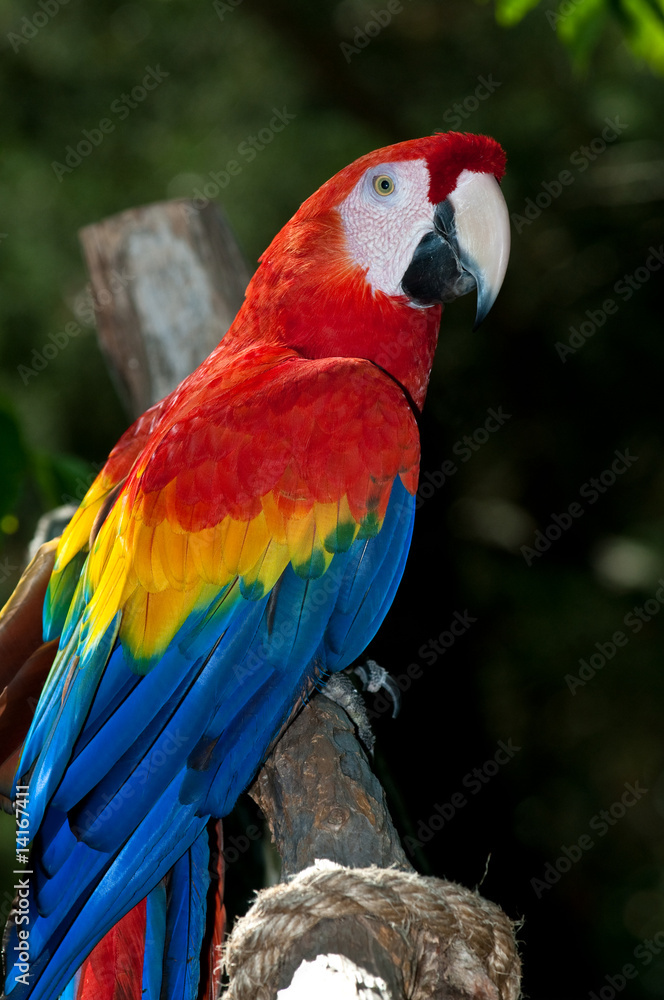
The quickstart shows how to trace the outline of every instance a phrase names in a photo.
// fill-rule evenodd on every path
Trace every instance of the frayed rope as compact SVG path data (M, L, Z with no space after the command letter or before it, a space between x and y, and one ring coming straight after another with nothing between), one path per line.
M373 926L385 924L407 938L412 953L403 968L409 1000L422 1000L439 995L442 982L461 995L478 1000L519 1000L520 965L512 923L497 905L456 884L394 869L348 869L326 861L301 872L286 883L260 891L250 911L236 925L226 945L223 962L230 984L224 1000L268 1000L275 996L279 970L301 936L312 931L320 921L354 917Z

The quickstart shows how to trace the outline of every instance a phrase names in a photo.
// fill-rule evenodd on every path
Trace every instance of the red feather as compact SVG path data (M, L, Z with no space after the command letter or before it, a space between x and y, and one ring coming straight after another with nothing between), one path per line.
M225 933L226 913L223 902L224 880L223 834L221 821L211 820L208 826L210 841L210 871L211 881L208 893L208 918L206 938L201 957L201 976L198 997L202 1000L216 1000L219 995L222 970L221 961L221 950Z
M146 903L145 898L124 916L101 940L83 963L78 974L76 1000L142 1000L143 957L146 923Z

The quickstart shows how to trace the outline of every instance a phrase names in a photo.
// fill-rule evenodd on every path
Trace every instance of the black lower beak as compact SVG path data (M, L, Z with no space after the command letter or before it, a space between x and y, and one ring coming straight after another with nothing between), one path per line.
M476 286L475 278L462 267L452 245L436 232L430 232L423 237L418 245L402 280L402 289L407 296L418 304L427 305L446 303L473 290Z
M428 233L420 240L402 280L402 289L407 296L420 305L431 305L449 302L475 289L476 281L472 274L462 266L454 226L453 212L449 203L445 201L437 206L434 215L434 231Z
M489 311L501 287L509 257L510 235L509 214L498 183L493 175L481 172L461 171L456 188L433 210L433 229L420 240L402 280L402 289L416 304L427 305L446 303L477 288L476 328Z

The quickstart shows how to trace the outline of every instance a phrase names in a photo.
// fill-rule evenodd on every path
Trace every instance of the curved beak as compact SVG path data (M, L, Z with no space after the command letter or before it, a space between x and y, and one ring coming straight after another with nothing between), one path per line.
M477 306L474 330L478 327L491 308L502 285L508 263L510 248L510 226L508 209L497 180L492 174L463 171L455 189L447 198L453 209L459 260L462 266L475 280L477 291Z
M474 329L478 327L493 305L502 284L508 263L510 244L509 213L499 185L492 174L463 170L454 191L434 209L434 230L423 237L402 280L402 287L406 295L420 304L446 303L477 288L477 308Z

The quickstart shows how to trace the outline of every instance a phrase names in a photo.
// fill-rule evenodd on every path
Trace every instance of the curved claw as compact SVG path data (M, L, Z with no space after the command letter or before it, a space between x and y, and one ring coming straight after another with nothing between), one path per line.
M379 665L373 660L368 660L363 664L355 667L353 671L359 678L365 691L376 693L383 689L388 693L392 700L393 704L392 718L396 718L400 710L401 704L401 692L395 680L387 670Z

